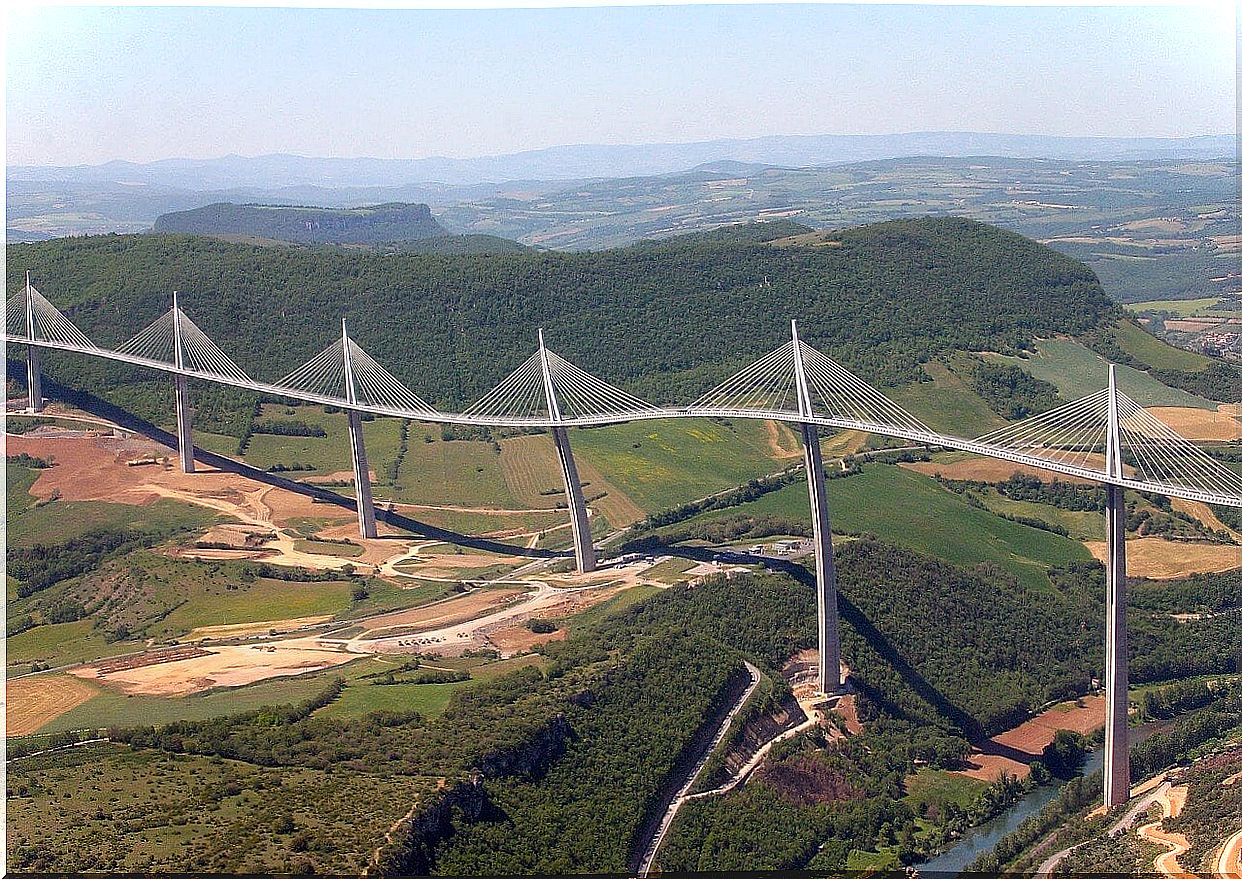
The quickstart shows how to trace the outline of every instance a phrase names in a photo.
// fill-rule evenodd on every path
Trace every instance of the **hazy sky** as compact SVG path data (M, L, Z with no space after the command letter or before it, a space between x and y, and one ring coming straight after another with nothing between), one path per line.
M11 164L62 164L283 152L323 156L479 156L568 143L644 143L768 135L956 130L1067 135L1170 136L1233 132L1235 125L1235 24L1232 6L1063 8L936 6L769 5L453 11L194 8L65 8L10 14L7 31L7 158Z

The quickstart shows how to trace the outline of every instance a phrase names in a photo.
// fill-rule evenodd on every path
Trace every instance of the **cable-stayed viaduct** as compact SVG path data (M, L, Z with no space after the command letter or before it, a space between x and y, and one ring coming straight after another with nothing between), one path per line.
M267 395L338 407L347 413L360 535L377 536L361 419L363 413L437 423L549 429L553 438L565 486L578 571L594 570L597 559L567 428L649 419L700 417L752 418L797 423L802 435L815 549L820 690L829 694L842 689L835 574L829 511L819 440L819 428L858 430L936 447L957 449L1097 482L1106 486L1106 709L1105 802L1111 806L1127 801L1129 792L1124 489L1242 508L1242 479L1159 421L1118 389L1111 365L1106 389L972 440L938 433L800 338L794 321L790 340L685 407L654 406L591 375L548 349L539 331L536 351L497 386L461 413L442 412L426 402L355 344L343 321L339 338L308 362L273 383L253 379L184 314L174 293L171 309L116 350L98 347L28 282L6 302L6 343L26 345L30 411L42 409L40 351L53 349L132 364L169 374L174 382L179 459L184 473L194 469L189 379L194 378Z

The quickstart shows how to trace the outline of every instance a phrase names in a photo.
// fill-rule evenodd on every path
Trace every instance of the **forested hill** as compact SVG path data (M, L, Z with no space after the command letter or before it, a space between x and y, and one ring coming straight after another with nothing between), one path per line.
M536 330L543 326L550 347L602 377L658 401L686 401L735 369L787 340L792 316L807 340L878 384L903 384L923 377L919 364L944 349L1008 351L1030 346L1034 337L1085 332L1112 318L1113 308L1091 271L1079 263L1009 231L957 218L925 218L855 228L790 246L768 243L810 230L788 222L742 226L606 251L583 253L536 252L456 254L244 246L207 238L169 235L103 236L11 245L8 249L8 290L20 290L24 272L98 344L116 345L165 311L176 288L189 315L253 376L275 379L315 354L335 338L344 315L356 340L428 401L453 409L476 398L534 350ZM112 372L78 358L59 358L55 377L97 390Z
M445 229L435 220L426 204L393 203L354 208L299 207L278 205L217 203L194 209L164 214L156 219L154 231L208 235L242 236L304 244L379 244L419 240L447 234Z

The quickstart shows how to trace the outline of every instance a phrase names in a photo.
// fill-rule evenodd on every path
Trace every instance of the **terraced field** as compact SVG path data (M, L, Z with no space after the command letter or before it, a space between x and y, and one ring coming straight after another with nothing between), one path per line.
M578 459L598 471L645 512L663 510L745 482L754 477L785 468L790 462L785 443L774 444L765 423L747 420L678 419L663 421L634 422L597 429L573 431L571 437Z

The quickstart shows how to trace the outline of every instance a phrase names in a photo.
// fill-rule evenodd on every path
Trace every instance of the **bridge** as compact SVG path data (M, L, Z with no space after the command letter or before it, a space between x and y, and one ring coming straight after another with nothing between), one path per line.
M564 481L577 570L593 571L598 563L567 429L651 419L719 417L770 420L796 424L802 437L815 551L820 690L829 695L843 691L832 535L819 438L819 428L862 431L931 447L960 450L1099 483L1106 487L1105 800L1109 806L1127 801L1130 789L1127 722L1128 704L1124 491L1128 489L1232 507L1242 507L1242 478L1165 425L1118 388L1112 365L1106 389L970 440L936 432L876 389L801 339L794 320L789 340L684 407L655 406L581 369L548 348L540 330L533 353L488 393L460 413L443 412L426 401L360 348L343 321L339 338L300 367L273 382L255 379L233 361L183 312L176 292L167 312L114 350L97 346L29 282L6 302L5 343L25 345L30 412L42 410L41 351L51 349L124 363L168 374L174 384L179 460L184 473L195 470L189 379L215 383L271 397L338 407L347 415L360 535L372 539L377 533L361 420L363 413L432 423L547 429L552 435Z

